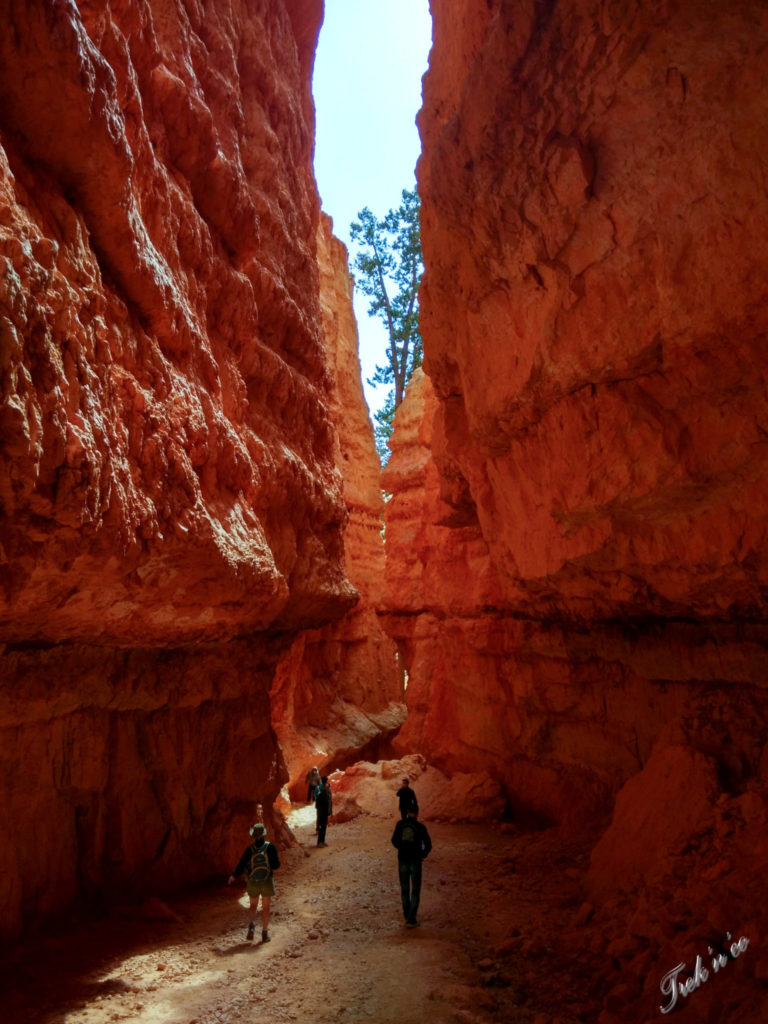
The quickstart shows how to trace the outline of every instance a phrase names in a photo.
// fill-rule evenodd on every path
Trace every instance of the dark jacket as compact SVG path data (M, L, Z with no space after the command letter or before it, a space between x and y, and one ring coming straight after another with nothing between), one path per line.
M396 795L398 799L400 812L406 812L412 808L418 810L418 802L414 790L409 786L403 786L398 790Z
M426 826L412 816L397 822L391 840L392 844L398 851L398 860L409 863L419 862L427 858L432 848L432 843ZM402 837L403 829L409 826L414 826L416 831L416 840L412 843L404 843Z
M261 841L250 845L245 850L232 874L236 878L246 871L249 866L252 854L256 851L261 849ZM280 866L280 862L277 850L271 842L265 840L267 847L266 853L270 869L275 872Z
M333 804L331 787L329 783L323 784L322 783L315 788L314 801L318 815L325 816L332 814L332 808Z

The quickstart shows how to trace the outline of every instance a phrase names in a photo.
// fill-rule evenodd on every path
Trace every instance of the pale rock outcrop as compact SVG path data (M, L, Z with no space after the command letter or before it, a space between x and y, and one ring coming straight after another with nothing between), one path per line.
M421 755L408 755L403 758L376 762L358 762L331 776L330 781L334 793L333 818L337 821L350 820L360 814L368 814L396 821L400 816L396 794L406 776L417 798L420 821L458 820L474 822L500 819L504 812L506 801L500 785L485 773L458 772L449 776L427 763Z

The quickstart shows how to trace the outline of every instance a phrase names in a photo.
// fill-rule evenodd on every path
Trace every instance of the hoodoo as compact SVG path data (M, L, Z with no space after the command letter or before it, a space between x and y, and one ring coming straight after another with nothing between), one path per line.
M724 5L464 2L433 0L434 42L419 121L425 150L418 169L426 273L421 295L425 380L416 380L398 415L387 486L395 493L386 510L389 590L382 619L399 646L409 678L409 719L400 739L446 770L487 768L502 781L516 814L597 838L587 889L605 905L582 936L599 958L610 935L626 987L624 1006L609 1001L600 1022L651 1017L664 973L727 935L765 936L768 925L763 902L768 794L766 663L768 632L766 537L766 260L768 201L761 183L766 145L768 12L747 2ZM767 959L756 952L728 996L756 1009ZM714 1020L724 988L711 985L689 1001Z

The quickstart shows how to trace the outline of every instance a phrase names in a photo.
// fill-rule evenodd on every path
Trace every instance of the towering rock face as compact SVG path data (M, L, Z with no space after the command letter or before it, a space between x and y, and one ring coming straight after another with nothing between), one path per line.
M764 607L766 478L761 420L765 406L766 354L760 340L768 325L761 254L768 202L753 178L765 150L765 69L761 54L766 15L747 2L696 12L688 5L621 6L574 1L563 5L476 3L481 15L466 43L451 5L434 0L436 36L421 121L426 151L420 166L427 273L422 302L427 372L446 407L447 443L471 489L479 520L507 595L544 615L553 605L573 617L760 618Z
M578 830L616 816L594 852L591 883L602 899L646 885L649 899L635 917L622 956L652 944L655 972L639 971L659 993L656 966L707 950L676 949L669 938L686 928L765 935L768 922L756 907L764 845L755 838L768 808L766 649L768 642L766 538L766 358L765 245L768 199L761 183L765 152L768 11L753 4L525 3L431 0L435 33L420 122L425 151L419 166L426 273L421 299L425 368L437 397L411 395L403 408L386 486L396 493L386 512L390 587L384 620L405 658L410 716L401 740L445 769L487 766L505 782L511 801ZM629 918L630 899L600 920L607 934Z
M318 203L311 166L314 130L310 83L321 1L190 4L165 0L104 5L63 0L54 4L9 3L0 40L0 626L1 800L9 826L0 840L0 865L8 898L0 911L4 933L82 893L187 878L229 868L258 802L270 803L286 777L269 719L268 691L276 661L297 630L319 626L342 615L357 599L344 573L342 530L347 519L328 395L330 376L323 349L316 243Z
M260 17L242 5L113 5L109 18L99 6L66 2L49 7L11 4L9 28L0 44L3 147L3 507L2 555L8 574L2 597L3 638L168 644L272 626L311 625L348 606L351 593L342 576L341 528L345 514L333 462L334 434L322 400L327 378L322 349L314 239L318 213L312 169L313 123L303 36L316 34L321 4L305 4L306 22L295 26L282 2Z
M331 381L328 406L337 428L335 462L343 480L343 493L350 518L345 533L346 573L360 595L360 601L343 619L326 627L302 632L278 665L272 698L274 724L291 778L293 797L301 797L305 773L315 764L322 771L357 754L373 743L374 747L403 723L404 709L394 643L383 631L375 613L383 598L385 565L382 532L383 503L380 484L380 466L361 382L357 329L352 302L352 283L345 246L332 234L332 220L322 213L318 237L318 254L323 334Z

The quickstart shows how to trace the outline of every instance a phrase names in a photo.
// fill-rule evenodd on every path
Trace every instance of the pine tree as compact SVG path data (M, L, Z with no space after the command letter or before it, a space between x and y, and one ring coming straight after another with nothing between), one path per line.
M402 190L402 206L388 212L381 221L366 207L358 215L359 220L350 225L350 235L359 248L353 265L359 275L355 281L370 300L368 314L380 318L388 332L387 358L367 381L370 385L387 384L391 386L383 408L374 414L376 445L383 465L390 455L387 443L391 434L394 414L403 398L408 381L422 360L422 344L418 322L418 291L423 269L419 222L420 208L419 197L415 191Z

